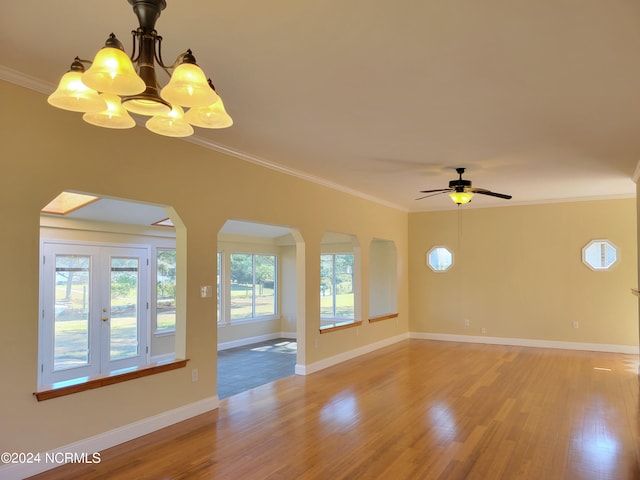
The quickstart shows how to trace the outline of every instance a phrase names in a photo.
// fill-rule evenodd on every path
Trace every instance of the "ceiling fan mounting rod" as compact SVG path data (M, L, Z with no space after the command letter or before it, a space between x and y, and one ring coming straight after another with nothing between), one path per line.
M459 175L459 179L451 180L449 183L449 188L453 189L457 192L461 192L465 191L465 188L469 188L472 186L472 182L469 180L465 180L461 178L466 168L460 167L455 169Z

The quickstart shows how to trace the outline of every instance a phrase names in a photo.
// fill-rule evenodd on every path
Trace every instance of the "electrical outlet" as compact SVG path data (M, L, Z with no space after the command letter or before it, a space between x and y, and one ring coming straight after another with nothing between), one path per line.
M573 321L572 324L572 328L577 329L579 328L579 322L577 321Z
M481 333L484 334L486 334L486 328L484 327L481 328Z
M470 323L469 319L464 319L464 326L468 327L469 325L470 327Z
M195 369L192 369L192 382L197 382L199 379L199 373L197 368L193 368Z

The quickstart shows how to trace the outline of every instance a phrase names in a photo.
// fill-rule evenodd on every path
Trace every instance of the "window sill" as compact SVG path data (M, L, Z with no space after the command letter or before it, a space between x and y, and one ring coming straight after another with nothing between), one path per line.
M162 337L175 336L175 329L171 330L156 330L154 333L154 337Z
M396 318L400 315L397 313L390 313L392 314L388 314L376 316L369 318L369 323L372 323L386 320L394 318Z
M181 360L177 359L172 361L159 362L139 367L129 368L115 371L104 375L93 377L83 377L76 379L60 382L47 386L43 389L33 394L38 401L42 401L106 386L168 371L186 367L188 359Z
M332 332L349 328L357 327L362 325L362 321L353 321L355 322L345 323L337 323L333 325L335 326L328 326L319 330L321 334Z

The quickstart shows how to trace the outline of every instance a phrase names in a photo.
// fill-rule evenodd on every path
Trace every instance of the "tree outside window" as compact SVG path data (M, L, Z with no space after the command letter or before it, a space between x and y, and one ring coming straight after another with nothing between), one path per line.
M157 249L156 288L156 332L167 332L175 330L176 320L176 249Z

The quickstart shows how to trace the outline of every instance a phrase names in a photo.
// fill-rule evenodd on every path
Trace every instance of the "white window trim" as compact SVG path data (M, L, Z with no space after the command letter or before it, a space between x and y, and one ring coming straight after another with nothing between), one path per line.
M279 308L280 284L280 255L275 251L259 249L254 250L250 249L241 249L243 250L231 249L229 250L221 249L217 251L221 255L220 290L220 316L217 323L217 327L224 327L243 324L256 323L277 320L281 319ZM275 279L274 285L275 289L274 310L274 314L252 317L247 317L231 319L231 275L230 275L231 263L230 257L235 254L243 255L262 256L271 256L275 257L274 271Z
M582 249L582 261L587 267L593 271L597 272L601 272L608 271L615 267L620 261L620 250L614 243L607 239L594 239L587 243ZM614 261L609 265L605 267L600 267L594 266L589 263L586 258L586 253L587 249L593 245L599 243L606 243L615 249L616 257Z
M427 265L433 272L438 273L446 273L452 268L455 263L455 255L451 249L444 245L436 245L431 248L426 254L425 260ZM430 259L431 253L438 249L444 249L448 251L451 256L451 264L443 269L438 269L431 265Z
M321 328L329 328L337 326L336 324L343 324L347 325L356 322L356 256L355 251L339 251L333 252L321 252L321 255L332 255L333 259L333 284L334 288L332 289L334 298L333 307L333 313L335 313L336 304L335 297L335 259L336 255L351 255L353 259L352 286L354 298L354 313L353 317L337 317L333 316L329 317L320 315ZM334 325L322 325L322 322L332 322Z

